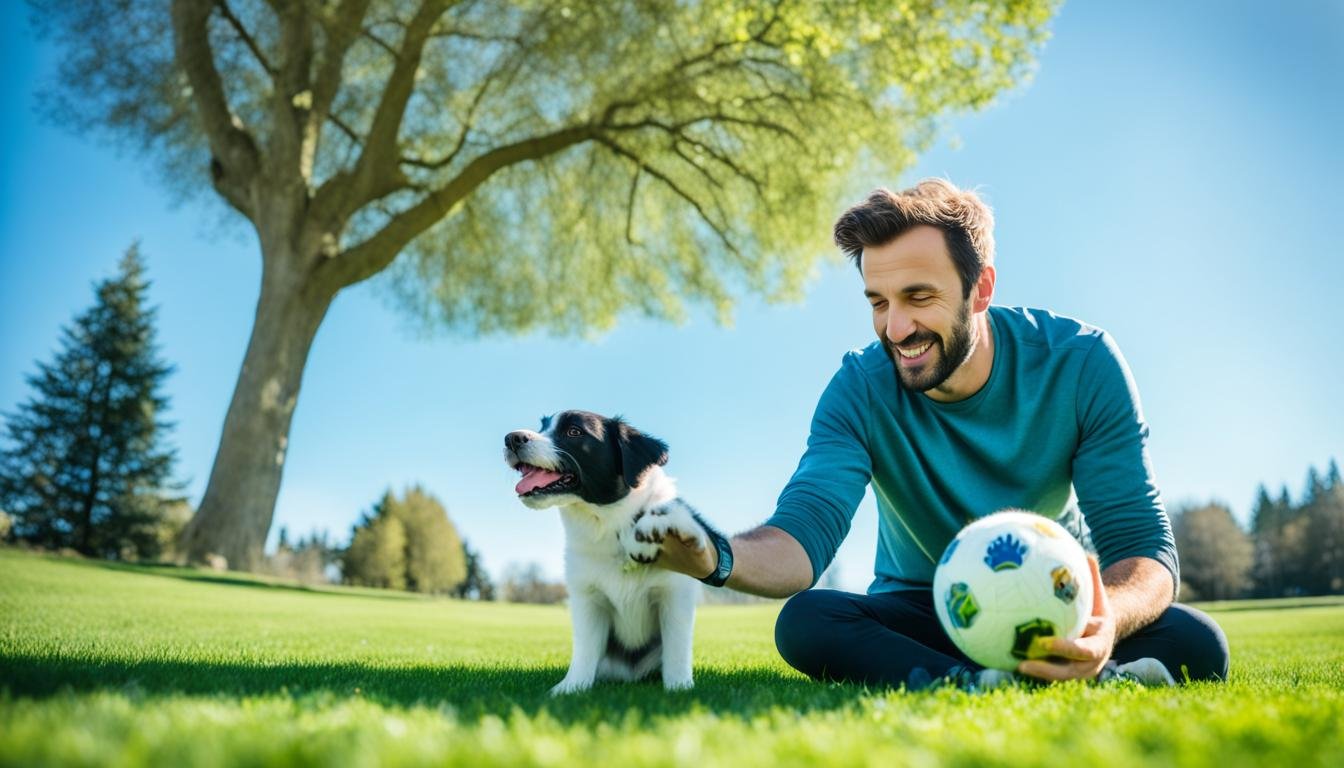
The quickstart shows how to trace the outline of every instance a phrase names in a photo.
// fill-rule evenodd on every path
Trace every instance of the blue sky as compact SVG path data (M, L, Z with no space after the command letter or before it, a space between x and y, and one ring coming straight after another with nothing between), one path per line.
M1151 429L1152 458L1167 503L1220 498L1245 520L1258 483L1300 492L1307 467L1344 457L1344 346L1336 331L1344 252L1335 233L1344 205L1344 87L1344 3L1302 0L1269 5L1238 2L1070 3L1061 10L1033 80L979 114L952 117L938 143L903 178L872 178L870 186L899 186L933 174L979 189L997 213L997 303L1048 308L1104 327L1116 336L1137 378ZM719 327L703 312L682 327L629 320L599 340L418 338L376 279L339 296L314 344L290 438L290 451L273 530L327 528L339 539L385 488L421 483L445 502L452 518L497 575L507 563L537 560L558 577L562 564L559 518L518 505L500 448L505 431L534 425L539 414L574 407L619 414L668 442L683 495L723 528L737 531L764 520L801 454L812 409L845 350L868 343L872 334L857 272L834 256L820 267L802 304L775 307L744 299L732 327ZM0 411L9 412L29 396L23 377L54 352L61 326L92 301L91 282L111 274L122 251L137 238L148 261L164 357L178 366L168 385L183 478L195 503L203 491L256 306L261 260L252 234L202 203L175 205L148 165L93 136L79 137L36 117L33 94L54 67L55 50L33 40L24 12L8 7L0 38L0 314ZM876 528L871 497L864 501L839 558L842 583L861 590L871 574Z

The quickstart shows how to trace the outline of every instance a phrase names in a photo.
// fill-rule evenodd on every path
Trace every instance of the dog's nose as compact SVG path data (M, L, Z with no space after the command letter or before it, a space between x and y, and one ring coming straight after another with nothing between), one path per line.
M527 434L520 431L515 431L507 434L504 440L506 447L510 450L516 451L522 445L529 441Z

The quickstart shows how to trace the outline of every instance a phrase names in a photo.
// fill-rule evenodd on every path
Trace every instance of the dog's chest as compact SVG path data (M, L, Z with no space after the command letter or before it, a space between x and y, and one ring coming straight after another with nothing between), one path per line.
M571 593L582 593L597 598L594 602L608 612L613 632L622 645L632 648L642 647L658 634L658 605L664 600L677 575L651 566L635 564L627 555L612 531L589 520L565 517L567 541L566 563L566 581Z

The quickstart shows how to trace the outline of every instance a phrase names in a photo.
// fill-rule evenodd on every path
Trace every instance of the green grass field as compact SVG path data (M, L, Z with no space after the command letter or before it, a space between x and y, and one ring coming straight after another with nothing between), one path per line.
M657 684L601 685L591 693L553 701L545 691L562 676L568 659L568 618L563 608L454 602L367 590L298 588L234 575L56 559L0 548L0 765L488 765L691 766L812 765L1025 765L1344 766L1344 598L1206 605L1227 631L1234 652L1231 682L1162 690L1079 684L972 696L952 691L915 694L809 682L785 667L772 648L774 605L701 607L697 622L695 690L666 695Z

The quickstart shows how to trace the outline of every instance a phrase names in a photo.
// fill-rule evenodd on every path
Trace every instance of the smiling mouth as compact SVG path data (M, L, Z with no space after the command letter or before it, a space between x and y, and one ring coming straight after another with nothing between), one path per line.
M909 360L917 359L923 355L933 346L933 342L927 342L909 351L900 347L895 347L898 354L903 358Z
M522 478L516 486L515 491L521 497L531 497L549 494L567 492L578 488L578 478L572 473L560 472L524 463L518 463L515 468L522 474Z

